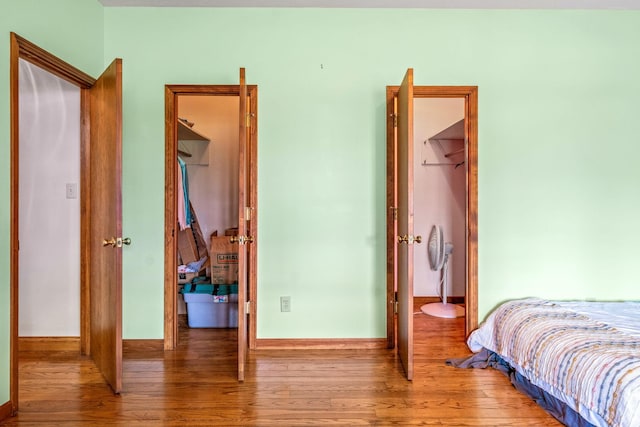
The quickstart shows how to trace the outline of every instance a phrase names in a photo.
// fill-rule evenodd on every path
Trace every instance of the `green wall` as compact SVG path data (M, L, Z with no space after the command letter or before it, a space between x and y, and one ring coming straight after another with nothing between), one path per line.
M10 305L9 268L10 254L9 250L10 214L10 137L9 82L10 32L14 32L54 54L85 72L95 76L103 67L103 39L104 29L103 7L95 0L59 0L53 1L25 0L16 1L8 0L0 0L0 180L0 248L0 405L9 400L9 367Z
M479 85L479 308L481 317L504 299L532 295L553 298L639 298L634 247L639 233L634 220L640 200L636 187L640 170L625 163L640 154L636 115L640 84L640 13L613 11L508 11L293 9L106 8L105 13L105 58L124 57L124 227L135 243L125 251L125 337L162 337L162 328L164 83L235 84L240 66L247 68L248 82L259 85L259 202L258 337L385 337L385 85L399 84L407 68L414 67L416 85ZM292 296L292 313L279 313L280 295Z
M124 338L162 338L163 306L164 84L237 84L239 67L246 67L249 83L259 85L259 337L385 337L385 86L399 84L407 68L414 67L416 85L479 85L479 308L481 318L503 299L533 295L551 298L640 299L636 268L638 232L636 212L640 206L640 170L632 165L640 150L637 111L640 83L640 11L516 11L296 9L101 8L96 2L61 0L47 2L2 0L0 27L7 40L0 47L0 137L0 168L4 184L9 182L8 32L13 30L95 76L114 57L123 57L124 93L124 232L135 242L124 251ZM9 184L0 187L0 403L8 400ZM279 313L280 295L292 296L292 313Z

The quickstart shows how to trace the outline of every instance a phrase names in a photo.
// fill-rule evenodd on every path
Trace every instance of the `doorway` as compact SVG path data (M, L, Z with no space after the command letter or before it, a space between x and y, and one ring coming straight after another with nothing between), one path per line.
M387 86L387 308L387 329L388 347L393 348L397 345L401 361L408 379L412 379L413 367L414 265L414 248L428 238L417 234L425 231L415 229L414 206L414 166L415 162L414 143L415 118L414 102L415 98L461 98L464 103L463 131L464 135L464 157L458 161L463 162L465 177L465 240L464 244L465 268L464 300L465 318L465 337L477 327L478 268L477 263L477 168L477 86L413 86L413 69L408 69L401 86Z
M236 174L234 195L227 194L223 201L224 206L210 206L206 213L196 213L204 227L200 227L205 241L209 240L214 230L218 232L218 238L227 239L238 246L238 255L238 380L244 380L244 365L248 349L255 348L256 331L257 259L257 129L257 86L245 84L244 69L240 69L240 85L166 85L165 90L165 136L165 238L165 321L164 350L174 350L178 343L178 300L177 286L179 279L177 269L179 228L178 223L178 150L189 155L199 152L192 161L204 166L203 162L217 162L224 159L215 159L217 142L213 140L188 147L178 143L178 128L183 120L192 123L188 117L180 117L180 110L186 111L188 104L206 103L206 98L213 98L211 105L226 106L226 113L235 108L236 119L235 134L235 149L227 153L229 162L222 167L231 168ZM201 181L212 175L201 167L195 166L193 177ZM224 237L225 229L230 225L238 230L231 235ZM205 188L195 197L205 201L208 195ZM229 184L218 188L232 188ZM182 100L188 101L181 108ZM198 150L209 151L205 155Z
M423 237L423 244L414 246L414 303L421 308L418 312L441 318L463 317L465 313L463 308L465 292L466 253L466 173L465 169L464 98L430 98L420 97L414 100L414 232Z
M10 314L11 331L10 340L10 394L12 413L18 412L19 351L20 323L19 318L21 271L26 267L20 247L22 211L23 181L38 185L33 176L26 176L20 172L22 145L20 139L21 108L20 73L21 61L59 79L80 90L74 102L80 117L77 133L79 182L60 189L60 196L79 200L79 222L70 226L77 227L79 252L69 263L79 265L79 309L78 318L79 340L75 342L80 353L89 355L115 393L119 393L122 387L121 290L122 281L121 272L122 255L121 246L103 249L105 238L122 242L121 231L121 110L121 59L116 59L97 80L93 78L16 34L11 32L10 69L11 154L11 174L10 287L11 291ZM47 144L47 139L37 140L29 150L39 150L38 144ZM95 217L101 220L89 220Z
M20 129L19 152L19 232L20 242L19 275L20 279L19 335L22 345L43 338L64 341L79 351L80 321L80 203L79 195L80 169L80 88L27 61L19 59L19 125Z

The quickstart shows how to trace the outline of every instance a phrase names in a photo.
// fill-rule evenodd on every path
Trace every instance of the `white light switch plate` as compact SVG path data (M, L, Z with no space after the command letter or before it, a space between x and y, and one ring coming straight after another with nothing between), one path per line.
M78 195L78 188L77 183L67 183L66 186L66 198L69 199L77 199Z

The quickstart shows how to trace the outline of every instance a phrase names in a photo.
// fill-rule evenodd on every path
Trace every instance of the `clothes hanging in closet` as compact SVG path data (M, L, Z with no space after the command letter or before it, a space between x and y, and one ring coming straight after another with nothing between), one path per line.
M178 220L181 231L182 230L189 228L192 222L191 210L189 207L189 201L188 180L186 166L185 162L180 158L178 156Z

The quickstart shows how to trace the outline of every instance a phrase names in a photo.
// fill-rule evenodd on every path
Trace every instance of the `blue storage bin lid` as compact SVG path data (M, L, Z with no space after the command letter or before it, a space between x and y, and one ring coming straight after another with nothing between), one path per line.
M228 285L208 284L196 283L189 283L185 284L180 292L183 294L190 293L196 293L216 295L221 295L238 294L238 287L237 283L232 284Z

